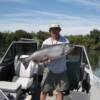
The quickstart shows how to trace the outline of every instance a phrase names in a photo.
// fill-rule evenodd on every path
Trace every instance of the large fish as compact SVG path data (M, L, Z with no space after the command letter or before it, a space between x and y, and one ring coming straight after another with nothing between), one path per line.
M49 46L44 47L46 48L42 48L36 51L31 55L30 56L23 59L21 60L24 62L28 62L32 60L38 62L43 62L43 59L46 58L47 58L51 61L55 59L57 59L63 56L65 56L75 47L71 44L64 43L55 45Z

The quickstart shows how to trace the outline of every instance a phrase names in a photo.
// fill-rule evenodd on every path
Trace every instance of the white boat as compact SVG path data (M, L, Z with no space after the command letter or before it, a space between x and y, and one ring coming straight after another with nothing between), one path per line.
M24 57L21 55L27 56L32 53L36 50L38 49L38 42L31 40L29 40L25 39L27 40L14 41L12 42L5 53L0 62L0 94L4 93L6 97L5 96L5 100L23 100L29 95L31 95L33 100L39 100L40 90L40 86L42 75L41 68L42 70L43 66L39 66L31 62L27 65L28 69L23 68L25 67L16 68L19 66L17 62L18 61L18 57ZM68 75L70 84L69 93L66 93L66 91L64 91L65 95L63 100L99 100L100 94L100 79L96 76L93 73L88 57L86 50L84 46L77 45L73 45L75 46L74 50L73 50L66 56L67 66ZM51 97L49 92L46 100L56 100L55 98L55 94L54 96L51 90L51 95L52 93ZM30 66L33 64L34 68ZM2 98L1 95L0 96L0 98ZM4 99L0 99L0 100L4 100ZM23 63L22 65L24 66ZM45 69L47 69L46 67Z

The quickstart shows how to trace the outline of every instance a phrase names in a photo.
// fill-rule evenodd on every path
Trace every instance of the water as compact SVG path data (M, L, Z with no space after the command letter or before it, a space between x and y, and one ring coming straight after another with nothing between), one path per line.
M99 51L92 50L88 51L88 54L89 58L92 68L92 69L95 75L96 74L100 79L100 51Z

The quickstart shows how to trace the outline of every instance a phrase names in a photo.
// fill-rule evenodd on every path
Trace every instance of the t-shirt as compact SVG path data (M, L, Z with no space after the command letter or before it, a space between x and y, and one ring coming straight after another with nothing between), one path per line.
M67 70L66 63L66 57L65 56L54 60L51 62L47 64L48 69L50 70L54 73L61 73ZM42 46L46 46L44 45L48 46L46 45L52 45L65 43L69 43L68 39L66 39L62 36L61 35L58 41L57 40L53 40L51 37L47 39L43 42Z

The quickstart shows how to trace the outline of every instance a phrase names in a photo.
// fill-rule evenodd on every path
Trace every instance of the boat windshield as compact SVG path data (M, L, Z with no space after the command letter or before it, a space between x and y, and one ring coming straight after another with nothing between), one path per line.
M79 61L84 64L88 66L85 67L89 68L88 63L88 59L87 58L88 54L87 57L84 51L83 47L76 46L67 56L67 60L71 62L78 62Z
M12 43L12 44L8 49L5 54L2 62L4 62L8 61L13 60L16 55L30 54L32 54L36 49L37 51L37 43L30 42L32 43L28 42L20 42L22 43L18 42L14 42L16 43Z
M77 62L81 60L82 50L83 49L79 47L75 47L67 56L67 60L73 62Z

